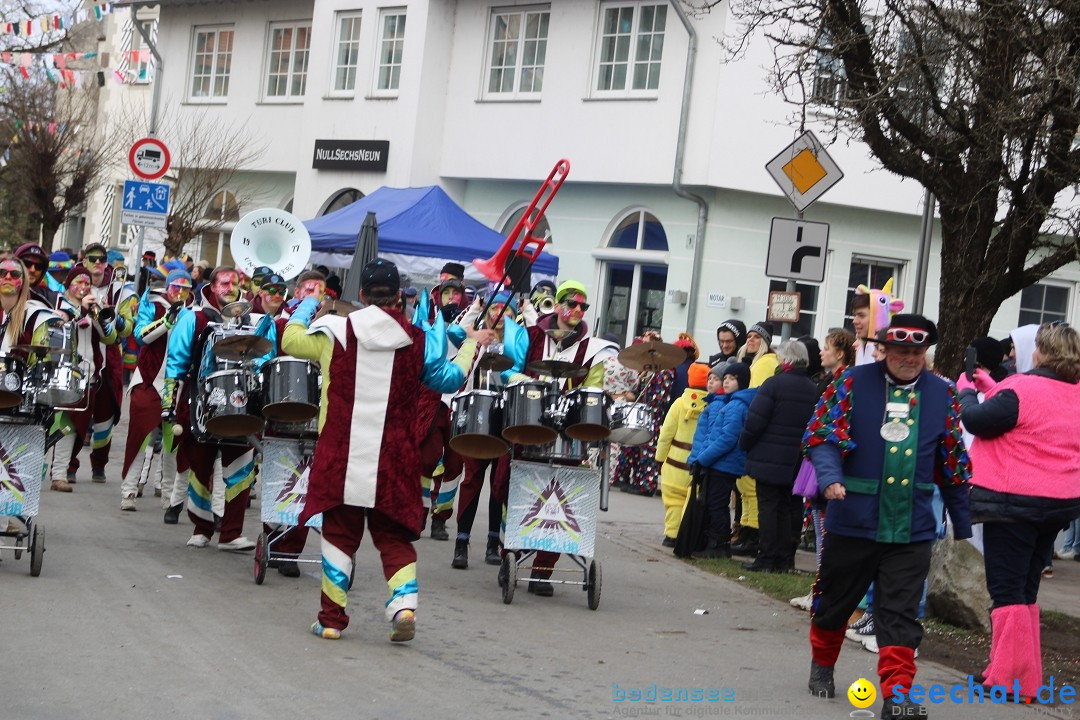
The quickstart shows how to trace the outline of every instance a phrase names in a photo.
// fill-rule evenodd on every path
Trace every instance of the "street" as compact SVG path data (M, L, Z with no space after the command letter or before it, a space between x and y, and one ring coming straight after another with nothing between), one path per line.
M663 509L658 499L613 494L611 512L601 515L597 554L604 566L600 609L591 612L580 588L559 586L553 598L536 598L520 583L512 606L502 604L494 567L483 565L483 519L477 521L468 571L450 569L453 542L418 541L420 605L416 640L403 644L390 644L382 609L388 593L375 550L366 538L360 549L349 605L352 622L339 641L320 640L307 632L320 603L318 564L303 565L300 579L287 579L271 569L261 587L252 581L252 553L234 554L184 546L192 530L185 516L179 526L166 526L150 487L134 513L119 511L119 475L124 427L115 438L107 485L91 484L85 459L73 495L44 491L40 521L47 547L41 577L30 578L28 555L17 561L6 551L0 564L4 667L0 717L57 720L136 718L260 719L292 716L382 718L624 717L641 715L848 718L847 686L861 676L876 682L876 657L847 642L837 668L837 698L828 702L806 695L809 655L806 614L688 565L659 547ZM1035 718L1014 706L928 705L932 716L954 718ZM634 702L635 689L647 697L655 684L658 691L698 688L705 701ZM957 671L923 662L918 678L924 685L967 682ZM259 533L257 502L248 513L244 532L253 539ZM1068 717L1066 708L1037 716ZM316 551L318 535L312 534L307 551Z

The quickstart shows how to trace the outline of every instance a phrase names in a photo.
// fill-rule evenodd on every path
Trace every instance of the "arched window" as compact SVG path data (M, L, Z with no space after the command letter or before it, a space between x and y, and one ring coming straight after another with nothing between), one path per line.
M528 203L522 203L507 215L505 217L498 229L504 236L508 235L522 218L525 212L528 207ZM546 217L541 217L533 231L533 235L538 238L542 239L546 238L549 243L553 242L551 235L551 230Z
M603 301L597 309L598 334L613 333L624 346L647 330L661 331L666 293L668 244L665 230L659 220L647 210L637 209L628 212L615 222L604 247L594 251L593 256L600 260L600 295Z
M325 205L320 215L327 215L343 208L365 197L363 192L354 188L347 188L338 191L332 195Z
M227 190L223 190L213 196L203 216L208 219L224 222L235 222L239 220L239 208L235 195L231 192Z
M216 266L233 265L233 259L228 247L228 242L233 226L240 218L238 203L234 194L227 190L222 190L214 195L208 204L204 214L205 219L222 224L214 230L202 233L202 238L199 257L206 260Z

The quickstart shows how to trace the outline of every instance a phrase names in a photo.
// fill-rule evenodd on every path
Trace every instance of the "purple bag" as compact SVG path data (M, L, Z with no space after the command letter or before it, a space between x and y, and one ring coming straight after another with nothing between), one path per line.
M809 458L803 458L793 486L792 495L811 499L816 498L819 493L819 488L814 467Z

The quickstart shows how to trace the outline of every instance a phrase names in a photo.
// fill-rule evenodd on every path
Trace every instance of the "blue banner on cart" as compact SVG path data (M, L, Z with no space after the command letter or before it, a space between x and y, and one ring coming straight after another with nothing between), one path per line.
M594 553L597 516L599 509L600 473L594 468L559 466L526 462L512 462L504 547L511 550L540 550L592 557Z
M23 425L0 425L0 516L12 516L33 517L38 515L41 488L45 467L44 463L45 429L39 426Z
M297 525L306 500L312 456L301 452L300 442L294 440L270 438L263 438L263 459L260 480L262 485L261 498L261 520L266 523L293 526ZM305 524L309 527L322 527L322 514L313 517Z

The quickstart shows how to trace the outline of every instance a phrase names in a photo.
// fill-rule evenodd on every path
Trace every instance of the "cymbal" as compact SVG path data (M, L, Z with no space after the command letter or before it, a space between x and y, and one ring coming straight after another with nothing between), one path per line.
M261 356L273 349L273 345L268 339L253 335L232 335L219 340L213 347L213 351L216 356L226 360L241 361Z
M481 370L499 372L513 368L513 363L512 359L505 355L494 353L490 353L484 355L477 363L477 367Z
M618 358L619 363L628 368L640 372L652 372L674 368L686 360L686 352L676 345L653 341L649 341L630 346L619 353Z
M341 317L346 317L359 308L349 302L337 300L330 300L325 302L317 313L316 318L319 318L329 314Z
M544 375L556 378L565 378L576 379L584 377L588 374L588 368L572 362L556 360L546 360L542 361L534 361L526 366L527 370L538 375Z
M249 313L252 308L252 303L244 300L238 300L224 306L221 310L222 317L227 318L234 318L241 317Z

